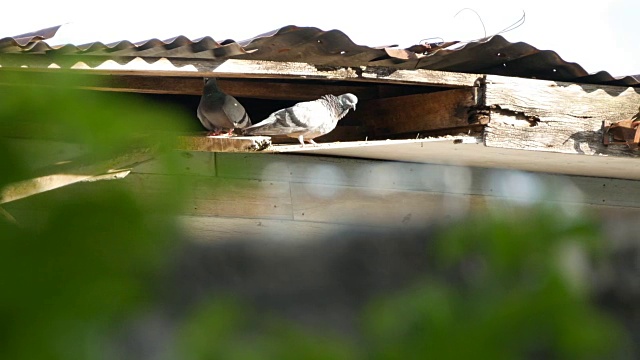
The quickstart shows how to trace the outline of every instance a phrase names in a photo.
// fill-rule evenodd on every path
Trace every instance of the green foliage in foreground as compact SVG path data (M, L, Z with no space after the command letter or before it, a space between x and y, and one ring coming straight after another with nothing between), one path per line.
M572 359L607 358L618 355L625 344L621 330L589 301L589 265L600 254L598 230L588 219L565 217L551 209L530 210L525 217L513 214L485 216L444 230L430 250L434 271L410 288L372 302L362 314L362 337L357 341L298 327L278 318L254 316L250 307L225 298L203 303L177 324L174 343L167 346L170 359L392 359L400 358L469 359L565 358ZM119 186L78 186L78 196L35 197L33 215L42 219L36 227L22 227L0 217L0 359L92 359L111 358L110 341L125 321L154 300L153 279L162 272L175 235L172 223L164 220L180 207L180 184L169 183L154 199L141 199L129 189ZM150 146L166 143L166 133L176 133L180 116L167 109L103 93L67 91L61 88L24 87L0 87L0 127L7 131L81 144L89 157L105 158L122 149L146 142ZM48 152L26 154L13 150L6 138L0 138L0 186L37 175L27 165L32 161L50 158Z
M0 320L0 359L83 359L108 357L106 338L116 330L127 316L151 299L153 289L149 285L161 267L171 247L175 232L171 223L160 220L179 207L181 191L177 179L169 179L165 189L159 189L158 197L143 199L116 182L79 184L4 205L0 219ZM168 108L105 92L72 90L79 85L73 77L45 86L31 86L18 75L0 70L0 112L0 189L8 184L56 172L60 161L74 161L89 165L97 161L106 161L136 148L170 148L171 135L179 131L180 115ZM171 157L164 157L166 170L170 172L175 163ZM70 159L52 149L73 149ZM16 224L10 214L15 208L20 215Z
M547 209L527 209L526 216L506 214L475 218L461 226L444 229L432 250L432 259L435 264L432 272L409 289L372 301L362 315L362 338L358 341L333 337L321 332L302 328L294 332L282 327L272 328L268 319L259 321L247 313L249 307L242 307L230 302L212 302L195 311L178 334L180 354L188 359L289 359L302 358L325 359L404 359L423 358L446 359L535 359L539 358L580 359L623 358L627 344L621 328L589 301L589 273L597 264L600 245L597 228L585 218L567 218Z
M389 299L383 299L372 305L367 314L366 327L371 342L370 357L382 359L415 357L416 353L435 358L463 359L474 358L499 359L534 358L589 359L608 358L619 349L622 334L614 323L588 302L588 279L597 259L599 242L597 228L585 218L569 218L559 215L552 208L542 209L526 209L526 213L476 217L462 226L446 229L437 241L434 257L437 267L434 272L441 275L428 277L414 288Z

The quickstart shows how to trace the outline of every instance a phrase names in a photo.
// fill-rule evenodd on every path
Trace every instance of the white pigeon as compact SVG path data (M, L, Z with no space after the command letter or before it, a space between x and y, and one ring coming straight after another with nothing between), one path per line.
M223 133L231 134L234 128L243 128L251 125L251 121L244 107L238 102L236 98L221 91L218 86L215 77L209 79L205 79L205 83L202 96L197 111L197 115L200 121L205 128L211 132L207 135L219 135Z
M356 109L356 105L358 100L356 96L350 93L346 93L339 96L329 95L324 95L319 99L312 101L298 103L291 107L279 110L273 113L264 120L254 125L245 128L241 131L245 135L285 135L293 138L297 138L303 147L305 140L315 145L317 144L313 139L331 132L336 126L338 121L344 117L351 108Z

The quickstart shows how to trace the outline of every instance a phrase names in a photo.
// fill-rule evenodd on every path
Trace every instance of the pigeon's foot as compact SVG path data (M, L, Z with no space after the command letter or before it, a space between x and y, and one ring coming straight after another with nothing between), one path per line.
M228 131L217 130L219 131L212 131L208 132L206 136L233 136L233 129L232 129Z
M304 135L299 135L297 139L298 139L301 145L301 147L304 147L305 145L305 140L303 136ZM307 139L306 141L313 146L318 146L318 144L312 139Z

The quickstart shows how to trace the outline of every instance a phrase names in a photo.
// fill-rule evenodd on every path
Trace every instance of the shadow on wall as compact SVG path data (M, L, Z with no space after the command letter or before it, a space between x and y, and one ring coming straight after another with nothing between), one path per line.
M239 239L206 243L184 239L173 221L182 204L179 176L157 191L158 196L142 196L118 181L82 184L2 206L20 217L0 217L0 269L1 359L83 359L126 358L149 359L257 358L374 359L423 357L457 359L570 358L635 358L639 353L638 305L640 301L637 241L623 244L604 242L596 221L581 214L571 214L552 204L531 206L527 201L507 212L490 212L438 226L425 224L406 230L361 229L337 233L326 237L294 241L298 234L283 234L278 238ZM102 158L147 138L151 144L166 140L161 130L155 138L148 129L177 130L161 125L180 122L169 111L105 94L24 87L12 90L15 97L0 97L0 127L20 131L38 125L30 140L47 139L81 144L88 157ZM39 170L26 166L31 159L49 159L46 146L28 154L12 150L3 131L0 141L0 187L37 176Z

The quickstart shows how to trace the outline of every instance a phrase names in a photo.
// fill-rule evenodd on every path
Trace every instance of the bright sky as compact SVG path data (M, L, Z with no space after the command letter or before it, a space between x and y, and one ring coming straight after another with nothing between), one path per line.
M2 6L5 15L0 23L0 37L11 36L65 23L55 38L47 41L51 44L70 43L78 45L96 41L108 43L120 40L140 41L153 38L166 39L181 35L194 39L208 35L218 41L229 39L240 41L286 25L313 26L325 30L337 29L343 31L357 44L371 46L398 44L404 47L419 43L420 39L438 37L448 40L469 40L484 37L483 28L476 15L470 11L457 12L465 8L472 8L481 16L488 34L496 33L518 21L524 10L527 21L518 28L503 35L511 42L522 41L543 50L555 50L564 60L579 63L590 73L605 70L615 76L640 74L640 27L636 24L640 13L640 0L565 1L561 0L512 0L508 2L495 0L476 1L448 0L433 4L426 2L385 2L345 0L324 0L320 2L236 0L227 2L191 0L172 3L112 0L107 2L43 1L35 0L26 9L23 3L13 1Z

